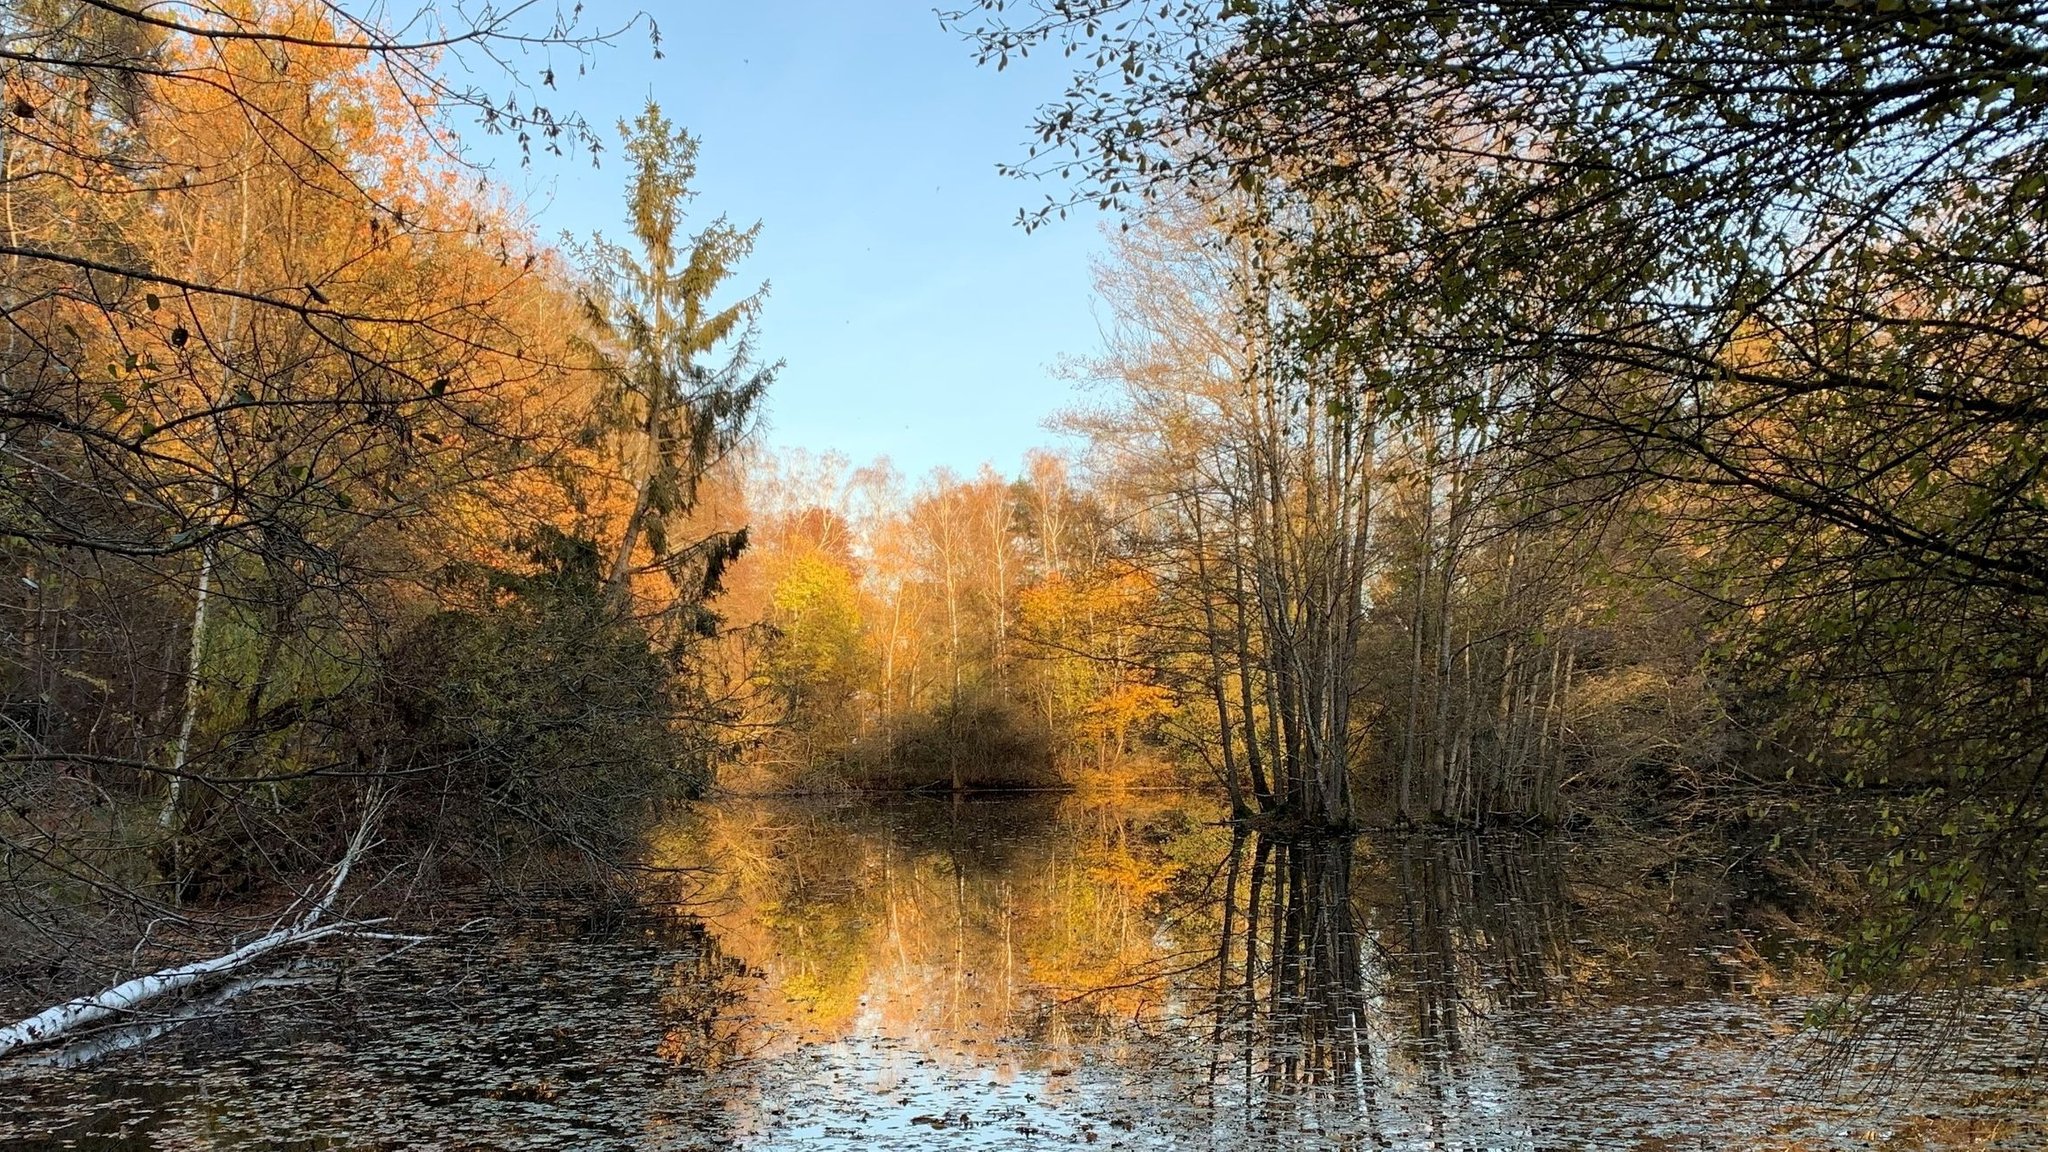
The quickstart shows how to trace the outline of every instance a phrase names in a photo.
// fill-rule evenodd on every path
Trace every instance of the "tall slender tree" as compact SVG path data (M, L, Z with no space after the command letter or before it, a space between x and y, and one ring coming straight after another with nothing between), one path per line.
M678 548L671 531L697 504L698 487L708 468L744 436L754 407L780 366L756 363L752 353L753 323L766 296L767 285L720 308L712 299L751 251L760 225L739 228L721 216L691 236L682 233L695 175L698 141L672 124L652 100L634 122L619 125L633 172L626 199L636 251L595 237L588 250L592 286L586 296L586 314L595 331L594 351L613 388L600 418L605 430L619 437L632 499L611 562L609 581L614 597L625 601L636 572L662 570L675 577L694 559L714 575L744 542L740 534L719 534ZM644 539L651 559L636 563ZM722 348L725 359L713 365L706 360Z

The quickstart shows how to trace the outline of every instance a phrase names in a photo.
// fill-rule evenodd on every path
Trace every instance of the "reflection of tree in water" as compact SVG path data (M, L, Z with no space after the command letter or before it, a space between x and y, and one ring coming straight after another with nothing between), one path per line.
M759 978L741 959L724 951L717 938L696 921L686 925L696 940L671 969L660 1003L660 1017L665 1031L658 1051L661 1057L682 1070L702 1074L712 1073L749 1054L750 1045L746 1017L741 1009L747 999L747 981Z
M1418 1056L1427 1063L1454 1060L1462 1050L1462 1024L1498 1007L1540 1004L1571 966L1565 882L1555 846L1539 841L1484 836L1409 840L1387 847L1395 879L1381 906L1382 946L1390 966L1401 973L1388 992L1410 1002Z
M950 1034L949 1043L973 1049L1008 1031L1045 1049L1116 1040L1131 1021L1186 1011L1193 980L1213 1006L1218 1066L1251 1064L1251 1081L1270 1089L1363 1082L1374 1069L1456 1058L1470 1018L1498 1004L1536 999L1566 966L1562 879L1554 852L1509 839L1415 839L1367 848L1351 840L1232 835L1208 813L1172 803L1103 805L1047 799L1041 803L727 806L690 830L685 840L722 864L702 907L725 957L737 970L707 984L753 983L752 1010L814 1035L843 1035L855 1028ZM1396 1049L1374 1051L1367 1041L1383 1044L1391 1015L1401 1017Z
M1371 849L1343 838L1283 838L1263 834L1238 837L1224 869L1220 932L1214 970L1209 1089L1215 1103L1242 1106L1247 1122L1261 1128L1278 1122L1327 1129L1312 1114L1322 1112L1335 1125L1373 1135L1383 1089L1398 1086L1413 1104L1417 1093L1438 1112L1459 1105L1460 1065L1474 1046L1468 1032L1497 1008L1540 1003L1568 968L1569 944L1562 872L1555 852L1537 843L1492 838L1410 839Z
M670 863L707 878L690 900L727 954L744 958L753 1019L793 1035L827 1038L863 1033L923 1036L951 1054L988 1051L1005 1034L1022 1034L1040 1045L1043 1059L1075 1039L1100 1037L1099 1017L1128 1019L1140 1001L1154 1006L1164 990L1153 980L1055 1008L1062 1000L1118 982L1158 961L1157 897L1181 867L1165 853L1195 830L1204 841L1219 838L1206 807L1195 814L1179 799L1108 806L1067 798L1047 797L994 802L913 800L889 803L722 804L678 828ZM1200 867L1217 856L1205 846Z
M1288 1134L1315 1133L1318 1146L1537 1144L1555 1134L1615 1134L1644 1119L1683 1126L1749 1123L1754 1083L1783 1088L1747 1047L1769 1030L1771 1013L1727 994L1752 911L1729 865L1695 869L1660 846L1492 836L1341 840L1233 833L1220 808L1164 798L1044 798L995 802L725 804L679 830L679 844L717 863L704 913L713 944L681 978L666 1023L674 1059L691 1068L822 1044L892 1098L899 1085L945 1097L982 1075L1023 1084L1053 1111L1089 1100L1136 1104L1119 1118L1263 1147Z
M1227 869L1216 975L1211 1086L1275 1110L1305 1091L1312 1103L1320 1093L1370 1106L1372 1065L1367 1048L1367 997L1362 940L1356 926L1352 888L1353 842L1347 839L1280 839L1263 835L1236 839Z

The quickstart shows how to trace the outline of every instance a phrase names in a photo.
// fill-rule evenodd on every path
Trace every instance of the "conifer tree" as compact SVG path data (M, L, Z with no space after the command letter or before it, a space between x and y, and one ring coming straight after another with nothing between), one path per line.
M621 436L632 500L609 574L613 597L626 600L635 571L666 570L673 576L693 561L701 565L707 587L744 540L736 534L716 536L678 548L670 528L696 505L697 487L708 468L744 435L752 410L780 366L756 364L752 355L753 324L768 286L719 308L711 298L751 251L760 225L740 229L721 216L685 240L681 233L696 171L697 140L673 126L652 100L638 119L620 126L633 173L626 197L636 252L596 237L588 253L594 276L585 311L597 335L595 351L614 388L601 416L604 431ZM634 564L643 536L653 559L645 566ZM722 347L725 360L713 366L704 360Z

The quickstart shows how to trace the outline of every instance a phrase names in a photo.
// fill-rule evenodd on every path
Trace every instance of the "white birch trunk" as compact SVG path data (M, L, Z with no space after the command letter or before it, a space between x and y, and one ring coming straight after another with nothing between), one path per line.
M347 923L321 924L345 885L354 863L368 845L378 807L373 802L320 898L294 923L271 932L218 957L161 970L52 1007L0 1030L0 1059L20 1050L59 1041L87 1026L115 1019L149 1002L203 985L219 977L233 974L266 955L359 927Z
M192 624L183 706L178 737L174 749L168 795L159 815L159 827L168 830L174 826L180 805L183 777L188 759L197 714L213 565L211 544L203 544L200 549L201 563Z
M182 792L182 784L195 723L214 561L211 543L202 541L200 548L201 566L196 595L183 710L173 757L172 774L165 803L159 815L159 827L168 830L176 823ZM249 169L245 164L239 179L240 222L234 289L239 294L247 281L250 220ZM229 362L237 335L242 303L238 295L230 305L221 354L222 390L227 390L227 376L233 371ZM210 486L211 502L217 505L223 494L218 480ZM174 889L182 878L173 876ZM174 861L178 850L174 845Z

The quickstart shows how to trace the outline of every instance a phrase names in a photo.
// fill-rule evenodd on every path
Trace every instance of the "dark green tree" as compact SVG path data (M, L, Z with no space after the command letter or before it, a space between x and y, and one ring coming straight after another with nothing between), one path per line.
M733 552L736 540L720 535L679 547L672 532L696 505L698 487L708 468L744 436L754 408L780 366L757 364L752 354L753 326L768 286L721 307L712 298L751 251L760 225L740 229L721 216L690 237L683 235L684 209L692 198L698 144L650 102L635 123L620 125L632 171L627 200L636 250L595 237L587 252L592 281L585 310L596 335L593 348L614 389L603 410L604 430L621 437L634 499L610 566L608 582L616 599L625 599L634 572L663 568L673 574L694 562L714 573ZM643 536L653 556L649 565L635 565ZM725 358L714 365L705 359L722 348Z

